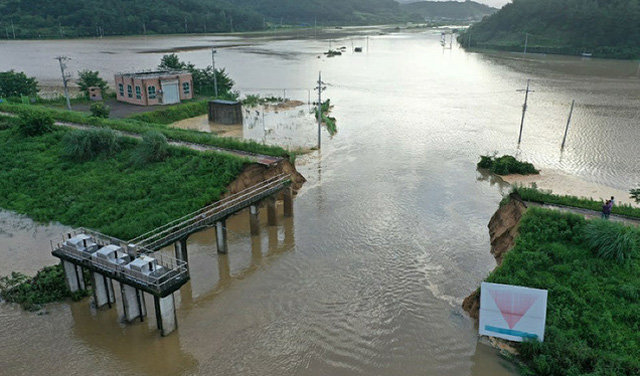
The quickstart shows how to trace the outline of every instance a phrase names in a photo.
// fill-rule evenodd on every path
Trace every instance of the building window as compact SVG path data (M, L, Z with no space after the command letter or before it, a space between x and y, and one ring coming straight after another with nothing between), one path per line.
M190 94L190 83L188 82L184 82L182 85L183 89L183 93L186 95Z
M127 87L128 97L131 98L133 97L133 93L132 89L133 90L131 85L127 85Z
M124 86L121 82L119 85L119 95L122 97L124 97Z
M148 98L151 99L156 99L156 87L154 86L149 86L148 89Z
M141 93L141 89L140 86L136 86L135 88L136 94L136 99L141 99L142 97Z

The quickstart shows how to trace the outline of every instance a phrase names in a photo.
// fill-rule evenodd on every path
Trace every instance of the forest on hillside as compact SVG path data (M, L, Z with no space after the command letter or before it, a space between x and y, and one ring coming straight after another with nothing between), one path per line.
M514 0L513 3L505 5L501 10L469 28L466 32L460 35L458 40L465 47L503 50L522 51L527 40L527 51L532 52L568 54L579 55L583 53L591 54L595 57L607 57L633 59L640 57L640 0Z
M457 1L420 1L412 3L402 4L401 9L404 13L420 17L424 19L433 20L441 19L460 20L480 20L484 17L494 13L498 10L483 4L472 1L459 2Z
M452 18L467 19L468 10L485 7L475 2L449 2L433 5L428 2L421 2L417 5L400 5L394 0L101 0L0 0L0 38L14 39L59 38L123 35L235 32L264 30L276 26L311 26L316 24L322 26L385 24L407 22L424 22L426 18ZM450 15L464 15L459 17Z

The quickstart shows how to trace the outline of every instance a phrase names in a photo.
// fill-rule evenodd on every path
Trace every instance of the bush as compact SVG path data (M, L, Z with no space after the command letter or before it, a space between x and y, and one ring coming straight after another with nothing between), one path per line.
M630 198L633 198L636 202L640 203L640 188L636 188L638 189L634 189L630 190Z
M63 155L72 159L80 161L86 161L94 158L101 154L108 155L112 155L119 150L119 137L115 131L108 129L96 129L94 130L75 130L68 133L62 138L63 150Z
M24 73L20 72L17 73L12 70L4 72L0 72L0 98L28 96L36 96L38 92L38 84L35 78L31 77L27 77Z
M46 267L38 272L34 278L29 278L23 274L14 272L10 277L4 277L0 278L0 294L6 301L21 304L23 308L30 311L34 311L40 309L42 304L61 300L72 296L66 285L63 268L59 263L58 265ZM86 295L86 291L81 294L76 294L72 297L76 300Z
M136 148L132 155L132 162L137 165L145 165L145 164L163 161L169 154L169 146L166 137L162 134L156 131L149 131L143 135L142 141Z
M488 169L492 172L499 175L519 174L523 175L538 174L539 172L531 163L518 161L515 157L509 155L505 155L501 157L497 157L495 156L481 156L481 160L477 165L478 168Z
M100 118L108 118L110 113L111 108L103 103L101 102L96 102L91 104L90 109L92 116Z
M19 129L21 134L28 137L41 135L50 132L54 130L54 121L52 117L44 112L36 111L28 111L20 114Z
M603 220L593 220L584 228L584 237L587 245L594 253L598 257L609 260L613 260L619 263L623 263L630 259L637 250L637 239L639 234L637 229L614 222Z
M130 116L129 118L149 123L164 124L170 124L184 119L191 118L207 114L208 110L208 100L202 100L204 101L191 102L180 104L149 112L137 114Z

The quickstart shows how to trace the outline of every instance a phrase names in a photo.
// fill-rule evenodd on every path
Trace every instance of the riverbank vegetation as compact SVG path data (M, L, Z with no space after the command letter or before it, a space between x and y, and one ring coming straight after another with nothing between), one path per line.
M141 153L139 147L145 143L125 136L119 137L113 149L111 141L104 143L110 151L76 158L69 151L69 142L84 142L79 136L67 136L87 133L55 126L51 132L33 136L25 136L18 131L19 118L0 118L0 190L0 207L26 215L40 222L56 221L74 227L88 227L125 240L134 237L217 200L229 184L241 171L247 161L226 154L196 152L188 149L171 147L167 149L162 163L155 163L153 158L146 158L145 163L135 163L137 153ZM153 153L163 148L153 141L150 149ZM101 138L96 133L90 139ZM93 149L85 146L79 150Z
M486 280L490 282L531 287L549 290L545 337L544 343L528 342L518 345L523 375L639 375L640 368L640 281L637 277L640 273L640 230L636 227L630 227L597 219L588 221L581 216L536 208L529 208L519 224L519 236L513 249L506 254L501 265Z
M601 212L603 203L604 202L587 198L581 198L569 195L558 195L554 194L550 191L529 187L513 186L512 191L520 195L524 201L528 201L542 203L567 206L581 208ZM626 216L636 218L640 218L640 208L624 204L616 203L612 209L612 214Z
M519 161L514 157L509 155L498 157L495 155L490 156L481 156L481 160L477 165L478 168L486 169L496 174L501 175L518 174L522 175L539 174L539 171L531 163Z
M207 114L208 110L208 104L209 100L196 100L198 101L187 102L176 105L161 108L157 110L132 115L128 117L129 119L138 120L143 122L168 125L178 121Z
M168 139L212 146L280 157L290 157L291 153L280 147L262 144L252 141L248 141L225 137L218 137L210 133L172 128L164 124L150 123L132 119L123 119L117 120L94 117L83 113L49 108L38 106L19 104L0 103L0 111L21 115L34 112L43 113L60 122L64 122L102 127L129 133L142 134L152 131L157 131L163 134Z
M20 304L22 308L28 311L36 311L41 309L43 304L59 301L69 298L77 301L89 295L89 290L82 290L75 293L71 293L66 284L62 265L58 265L50 266L41 269L32 279L21 273L14 272L9 276L0 277L0 297L8 302ZM89 286L87 276L85 276L85 285Z
M640 3L636 1L620 0L601 1L591 0L514 0L496 13L484 19L459 35L458 40L463 47L523 52L526 43L528 52L580 55L584 53L597 57L605 57L627 59L637 59L640 55L640 34L636 33L640 26Z

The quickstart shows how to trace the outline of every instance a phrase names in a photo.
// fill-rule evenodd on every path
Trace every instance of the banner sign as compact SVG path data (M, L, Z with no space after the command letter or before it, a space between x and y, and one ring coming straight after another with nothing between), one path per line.
M521 342L527 339L534 339L542 342L544 338L548 291L523 287L483 282L481 286L481 294L479 328L479 333L483 335L502 338L507 340Z

